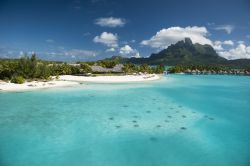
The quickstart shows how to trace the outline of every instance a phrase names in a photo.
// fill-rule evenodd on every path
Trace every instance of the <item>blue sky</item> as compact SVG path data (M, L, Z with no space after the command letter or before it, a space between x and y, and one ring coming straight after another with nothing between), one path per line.
M120 55L128 57L146 57L186 37L190 37L194 43L209 44L215 48L219 55L229 59L250 58L250 0L139 0L52 0L0 0L0 57L5 58L9 58L19 57L26 53L36 52L42 59L75 61L78 60L92 60L101 59L115 55Z

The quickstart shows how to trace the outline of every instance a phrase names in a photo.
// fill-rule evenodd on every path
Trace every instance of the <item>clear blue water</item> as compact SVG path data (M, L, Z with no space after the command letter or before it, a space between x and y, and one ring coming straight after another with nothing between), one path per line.
M232 76L202 76L170 75L159 81L133 84L89 84L76 87L56 89L50 89L30 92L14 93L0 93L0 166L134 166L250 166L250 77Z

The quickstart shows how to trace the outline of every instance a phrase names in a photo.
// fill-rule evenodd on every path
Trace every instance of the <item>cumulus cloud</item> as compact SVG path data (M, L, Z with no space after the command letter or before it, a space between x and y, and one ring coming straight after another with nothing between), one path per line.
M213 47L216 51L220 51L225 49L222 47L222 42L220 41L215 41L213 45Z
M218 54L223 57L230 60L237 59L250 59L250 46L246 46L245 44L240 44L235 48L231 49L227 51L218 51Z
M131 57L140 58L141 57L139 52L136 53L136 54Z
M228 45L229 45L233 46L234 44L235 43L231 40L227 40L223 42L223 44Z
M125 45L125 46L120 48L120 53L123 54L129 54L134 52L134 51L129 45Z
M126 56L135 57L137 58L141 56L140 55L139 53L135 48L134 50L131 46L127 45L124 45L126 46L121 47L119 53Z
M106 18L99 18L95 20L95 24L96 24L102 27L109 27L113 28L118 27L122 27L126 24L126 20L122 18L119 18L110 17Z
M144 40L140 43L143 45L150 46L154 48L162 48L160 49L166 48L170 45L175 43L179 41L184 39L185 37L189 37L195 43L205 44L209 44L212 45L212 41L207 38L208 32L206 28L205 27L201 27L193 26L194 27L189 26L184 28L180 27L172 27L165 29L163 29L156 33L156 35L155 35L148 40Z
M217 26L213 29L218 30L223 30L229 34L231 34L235 27L232 25L219 25Z
M117 34L110 33L106 32L104 32L99 36L97 36L92 40L96 43L101 43L109 47L118 47L118 38Z
M219 51L224 50L223 45L233 46L234 44L235 43L231 40L226 40L224 41L215 41L212 46L213 46L213 48L217 51Z
M110 48L105 51L107 52L115 52L116 51L115 48Z

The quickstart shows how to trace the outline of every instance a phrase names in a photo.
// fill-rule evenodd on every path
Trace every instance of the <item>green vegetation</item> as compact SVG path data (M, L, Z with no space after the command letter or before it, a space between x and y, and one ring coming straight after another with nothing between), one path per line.
M107 68L112 68L118 64L119 64L119 61L117 60L100 60L102 61L97 61L96 65L97 64L99 66L101 66Z
M146 64L140 65L136 65L131 63L127 63L126 65L125 63L123 69L124 73L129 74L141 72L144 73L152 73L161 74L163 73L165 69L163 65L153 66L152 67Z
M37 59L35 54L34 54L30 57L26 56L21 58L22 59L8 60L0 60L0 79L3 80L13 80L13 82L15 82L17 77L18 79L21 77L25 79L34 80L34 79L49 80L51 79L51 76L55 76L65 74L76 74L80 73L80 68L68 65L69 64L63 63L65 64L56 62L50 63L46 61L42 61Z
M240 74L249 75L250 73L250 68L240 69L236 69L229 66L223 65L175 65L177 66L170 67L168 70L169 73L179 73L196 74L232 74Z
M154 69L154 73L158 74L162 74L165 70L165 69L164 65L157 65L157 66L152 69Z
M12 76L11 83L22 84L26 81L25 80L22 76L14 76L13 78Z
M36 79L34 78L41 79L47 79L50 77L51 73L49 69L47 64L37 60L36 56L35 54L30 57L26 56L18 60L4 60L0 61L0 79L7 80L13 79L13 77L15 81L17 79L15 79L18 75L18 78L23 77L21 78L28 79Z
M80 62L80 69L81 67L80 71L83 73L92 73L92 71L91 66L87 63L82 62L81 64Z
M49 67L50 75L54 75L52 76L59 75L65 75L78 74L80 72L80 68L73 66L69 65L65 63L57 64L58 63L47 66Z
M131 59L130 61L133 63L138 63L157 64L171 65L182 64L184 65L189 64L222 64L227 62L227 60L219 56L213 48L212 46L208 45L202 45L197 43L193 44L191 40L189 38L185 38L185 40L184 41L180 41L175 44L170 45L168 48L161 51L159 53L153 54L148 58L143 58Z
M179 64L184 65L209 65L207 66L213 65L230 66L228 67L242 69L250 68L250 59L227 60L227 59L220 57L213 48L212 46L208 45L203 45L196 43L192 43L191 39L187 37L184 41L180 41L175 44L170 45L168 48L161 51L159 53L153 54L148 58L125 58L117 56L114 56L108 59L118 60L121 63L145 64L154 65L158 65L160 64L170 66L174 66Z
M105 60L94 62L79 62L76 64L70 64L59 62L55 62L43 61L38 59L34 53L31 57L25 56L19 59L8 59L0 60L0 80L10 80L15 83L22 83L26 80L51 80L52 76L56 76L57 80L59 75L80 75L84 74L93 73L91 66L93 65L97 65L101 66L105 68L112 68L116 66L119 62L116 58L116 60L109 59L111 60ZM156 66L152 67L145 64L141 65L137 65L129 63L125 64L122 70L125 73L136 73L140 72L147 73L163 73L164 69L164 66ZM104 74L115 75L111 72L109 73L102 73Z
M129 63L128 64L124 64L123 69L121 69L125 72L123 73L130 74L134 73L138 71L139 71L139 69L135 64Z
M149 65L145 64L141 64L143 65L139 66L139 72L146 73L153 73L153 70L152 69Z

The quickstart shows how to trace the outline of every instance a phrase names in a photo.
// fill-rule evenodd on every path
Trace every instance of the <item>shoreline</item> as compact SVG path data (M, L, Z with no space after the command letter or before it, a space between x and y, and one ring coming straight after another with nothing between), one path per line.
M96 77L90 76L82 76L64 75L60 76L59 80L65 81L82 82L102 83L120 83L137 82L141 82L150 81L159 80L160 78L160 76L155 74L148 74L146 75L133 75L115 76L94 76Z
M28 91L44 89L52 88L63 87L70 87L75 86L80 84L76 82L64 81L54 80L52 81L46 81L48 82L40 81L36 81L26 82L22 84L16 84L12 83L0 82L0 92L13 92L24 91Z
M0 92L10 92L27 91L44 89L62 87L70 87L78 85L81 83L122 83L137 82L141 82L159 80L161 77L159 75L153 74L149 74L145 75L134 75L114 76L100 76L92 77L82 76L64 75L60 76L58 80L46 81L48 82L40 81L36 81L26 82L22 84L16 84L8 82L1 82L0 80Z

